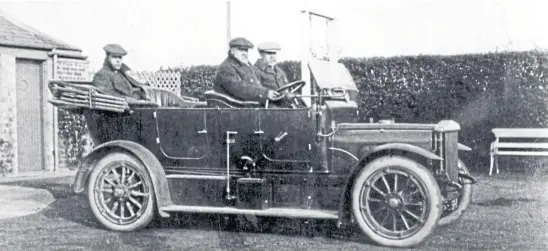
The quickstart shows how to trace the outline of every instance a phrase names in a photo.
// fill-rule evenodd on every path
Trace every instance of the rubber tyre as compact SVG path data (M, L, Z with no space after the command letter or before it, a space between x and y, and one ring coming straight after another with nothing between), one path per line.
M470 183L462 184L464 183L462 179L459 179L459 183L463 186L462 191L459 196L459 199L457 209L446 215L441 218L438 224L440 226L445 226L451 224L460 219L467 209L471 202L472 198L472 184ZM459 171L466 174L470 174L468 169L466 165L459 159L458 163Z
M150 175L142 163L142 162L132 155L124 152L114 152L105 156L97 162L89 177L87 187L87 191L88 202L95 218L107 229L115 231L127 232L140 230L150 224L154 217L155 197L152 181ZM147 202L141 215L132 223L122 225L114 223L107 218L101 213L100 208L96 200L95 186L101 173L113 163L121 162L122 160L136 168L143 179L143 182L149 186L149 193Z
M416 246L422 242L433 233L437 226L442 212L442 198L439 186L432 174L425 167L418 163L405 157L397 156L383 156L372 161L365 166L356 177L351 193L352 199L352 212L358 226L369 239L379 245L385 246L405 248ZM379 233L373 229L373 224L370 220L363 217L360 207L360 200L362 188L365 188L365 183L368 178L373 175L378 175L379 172L387 171L390 170L396 170L399 172L403 172L411 176L417 181L421 183L421 186L424 190L424 194L428 196L430 203L426 206L428 212L422 225L415 233L405 238L391 238Z

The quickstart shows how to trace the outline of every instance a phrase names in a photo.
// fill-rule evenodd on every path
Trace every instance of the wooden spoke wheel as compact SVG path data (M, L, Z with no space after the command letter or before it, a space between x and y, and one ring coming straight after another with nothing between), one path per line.
M149 173L140 161L130 154L120 152L116 152L107 155L98 161L90 175L88 182L88 199L93 213L95 217L102 225L111 230L122 231L134 231L142 228L148 225L152 220L154 216L154 192L151 179Z
M440 218L442 210L442 199L439 187L433 175L422 165L412 160L398 156L386 156L374 160L365 166L358 175L352 189L352 206L353 214L358 225L365 235L378 244L385 246L404 247L411 247L420 243L434 231Z

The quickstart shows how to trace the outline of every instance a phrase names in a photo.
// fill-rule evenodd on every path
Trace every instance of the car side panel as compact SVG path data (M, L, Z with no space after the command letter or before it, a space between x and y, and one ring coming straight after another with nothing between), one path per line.
M308 170L309 166L313 164L313 158L316 154L316 147L314 143L315 131L315 125L314 120L309 114L309 109L260 109L260 127L263 132L261 139L261 149L265 162L265 168L272 170Z
M158 109L156 112L156 119L158 135L158 141L162 156L167 166L193 167L197 167L206 165L209 153L208 138L206 123L206 112L202 109Z
M229 144L230 162L235 164L239 158L244 155L254 158L259 158L260 146L259 142L260 138L260 134L255 133L258 129L258 113L256 109L219 109L208 113L207 118L208 130L208 136L210 140L210 146L212 157L210 165L225 170L226 166L227 144L226 145L227 136L227 132L234 132L237 134L231 134L229 139L234 140Z

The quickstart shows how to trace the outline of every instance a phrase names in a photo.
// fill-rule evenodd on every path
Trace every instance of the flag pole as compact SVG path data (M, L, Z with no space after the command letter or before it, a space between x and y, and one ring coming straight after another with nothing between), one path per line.
M226 26L227 32L227 41L226 45L228 46L229 41L230 43L231 37L231 5L230 0L227 0L226 7L226 13L227 21L226 19L227 28Z

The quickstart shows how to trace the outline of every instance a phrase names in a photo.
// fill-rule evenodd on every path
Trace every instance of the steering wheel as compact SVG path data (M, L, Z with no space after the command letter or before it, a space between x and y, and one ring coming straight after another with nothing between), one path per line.
M278 99L274 100L277 101L278 101L282 99L283 97L283 93L287 92L288 91L292 93L294 93L297 91L302 89L306 83L304 80L299 80L292 82L285 85L281 87L276 90L275 91L281 94ZM267 100L265 107L266 108L268 108L269 100ZM291 104L292 108L296 108L295 104ZM295 100L296 104L298 104L298 102L299 101Z
M302 89L306 83L304 80L298 80L293 82L292 82L285 85L276 90L277 92L282 93L289 90L290 92L294 93L297 91Z

